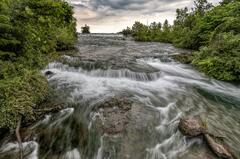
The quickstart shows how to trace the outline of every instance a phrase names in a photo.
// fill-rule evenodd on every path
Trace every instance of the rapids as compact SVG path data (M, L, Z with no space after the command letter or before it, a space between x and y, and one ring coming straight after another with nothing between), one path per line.
M185 116L192 116L199 115L205 121L209 131L224 137L227 144L236 156L240 157L240 88L239 84L228 83L209 78L196 70L190 65L185 65L171 59L171 54L189 53L189 50L178 49L169 44L135 42L130 39L125 39L119 35L91 34L93 35L79 35L78 52L74 57L63 55L61 60L50 63L43 72L50 71L54 74L47 77L52 88L59 93L57 97L69 107L57 113L47 115L44 119L29 127L28 131L35 132L23 143L25 159L183 159L216 158L200 138L190 139L183 136L178 129L179 118ZM103 102L112 97L118 98L122 96L134 102L128 116L128 123L122 132L112 135L100 132L95 123L99 120L104 122L104 117L97 108L98 104ZM6 158L15 158L18 150L18 144L6 136L1 142L0 155Z

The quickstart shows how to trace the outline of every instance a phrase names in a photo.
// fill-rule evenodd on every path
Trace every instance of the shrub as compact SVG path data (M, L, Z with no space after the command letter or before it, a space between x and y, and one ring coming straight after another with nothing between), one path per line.
M206 47L202 48L199 52L195 53L193 64L196 65L199 69L205 73L210 76L221 80L234 81L239 81L240 79L240 34L235 35L232 33L219 33L221 34L217 34L208 47Z
M33 110L36 104L38 104L45 99L48 91L48 84L45 78L40 74L36 71L25 70L22 76L17 76L13 78L7 78L3 80L0 81L0 100L1 104L0 107L0 127L6 127L13 128L15 127L18 120L22 117L24 122L35 119L34 118L34 114Z

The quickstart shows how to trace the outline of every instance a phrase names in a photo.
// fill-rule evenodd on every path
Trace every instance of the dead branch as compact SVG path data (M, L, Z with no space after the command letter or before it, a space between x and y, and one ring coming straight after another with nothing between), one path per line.
M17 127L15 132L19 146L19 159L23 159L23 148L21 136L19 132L21 125L21 117L18 122Z

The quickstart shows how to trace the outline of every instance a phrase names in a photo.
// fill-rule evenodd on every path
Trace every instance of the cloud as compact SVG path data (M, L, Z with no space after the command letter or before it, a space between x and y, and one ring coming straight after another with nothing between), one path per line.
M92 32L117 32L128 26L131 26L135 21L139 21L146 24L155 21L159 21L163 22L167 18L170 22L170 23L174 20L175 16L175 10L178 8L182 8L186 6L190 8L193 4L193 0L66 0L75 7L75 16L78 22L78 30L80 30L80 26L86 24L90 25ZM219 2L219 0L211 0L211 2L215 3Z

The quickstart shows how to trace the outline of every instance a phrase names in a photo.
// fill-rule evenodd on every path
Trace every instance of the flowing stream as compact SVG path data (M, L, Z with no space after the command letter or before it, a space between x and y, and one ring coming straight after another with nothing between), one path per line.
M147 43L135 42L130 39L126 39L119 35L109 34L91 34L89 35L79 35L79 41L77 46L79 50L74 56L63 55L61 60L50 63L43 72L52 72L47 77L52 88L58 93L56 98L65 103L66 108L57 113L47 114L45 118L27 129L32 134L23 141L24 159L183 159L216 158L201 138L185 138L178 129L179 118L199 115L206 124L209 131L223 137L226 143L238 158L240 155L240 84L232 84L212 79L200 73L191 66L182 64L171 59L171 55L191 52L191 51L174 48L171 44L155 43L151 42ZM108 120L103 114L103 109L99 108L99 104L103 103L113 98L131 101L131 106L127 111L119 110L115 106L108 108ZM18 143L6 137L1 143L0 154L4 158L17 158ZM117 128L118 122L124 123ZM101 126L108 129L102 130Z

